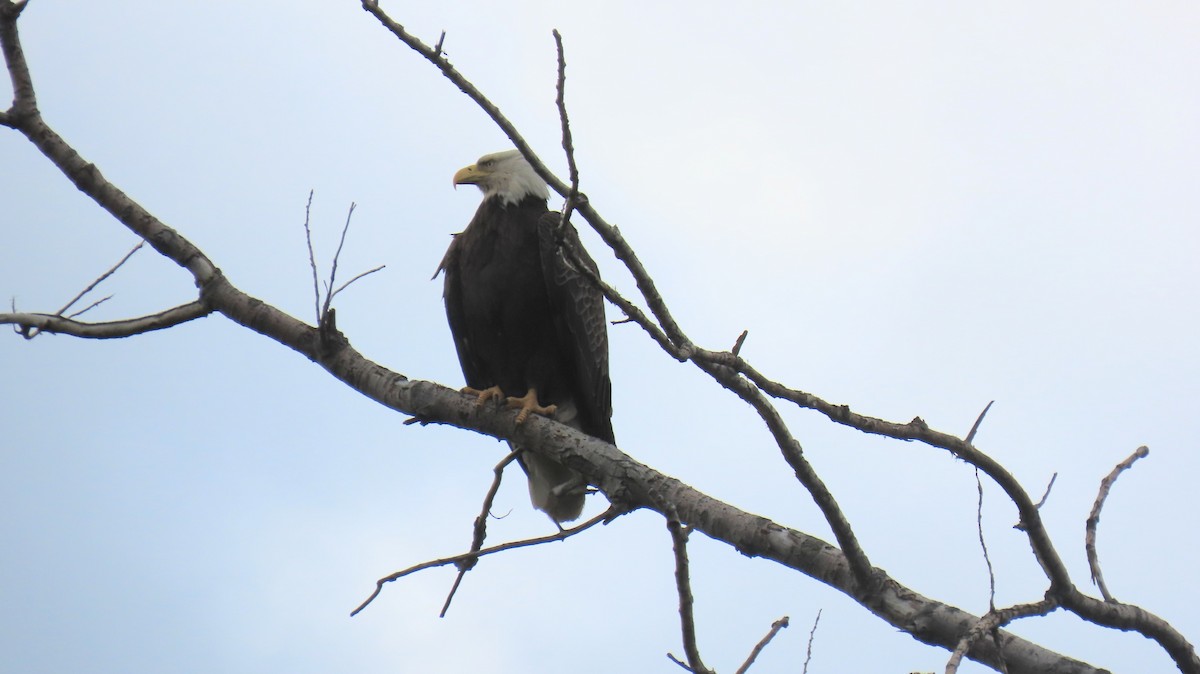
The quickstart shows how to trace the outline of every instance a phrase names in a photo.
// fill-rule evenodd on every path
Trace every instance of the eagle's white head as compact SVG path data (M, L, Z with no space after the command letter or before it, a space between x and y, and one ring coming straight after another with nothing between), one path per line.
M537 174L519 151L514 149L495 153L483 156L474 164L463 168L456 172L453 178L453 185L468 184L476 185L484 194L485 199L494 196L498 197L504 205L515 204L528 196L535 196L543 200L549 199L548 186Z

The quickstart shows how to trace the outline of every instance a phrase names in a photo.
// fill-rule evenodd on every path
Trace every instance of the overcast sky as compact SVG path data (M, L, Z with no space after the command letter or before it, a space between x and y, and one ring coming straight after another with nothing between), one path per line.
M748 328L743 354L771 377L867 414L965 435L983 406L996 401L976 440L1037 496L1059 474L1042 513L1077 586L1091 593L1082 538L1099 480L1143 443L1152 451L1113 488L1098 535L1105 578L1114 596L1157 612L1195 642L1200 636L1195 591L1198 459L1200 228L1200 8L1194 3L907 3L387 2L384 9L430 43L445 29L448 57L502 108L554 170L565 173L554 105L554 27L567 44L568 94L584 192L636 248L687 332L704 347L727 348ZM670 541L659 516L639 512L568 542L488 558L468 575L446 619L436 617L454 572L436 569L391 585L361 616L347 617L383 574L462 550L503 445L468 431L415 426L342 386L309 361L216 315L163 332L104 343L57 336L0 339L0 670L7 672L680 672L663 654L681 653ZM309 189L318 262L328 265L350 202L358 203L339 273L388 266L338 297L338 325L364 355L412 378L463 384L432 271L478 204L477 190L450 188L453 171L509 142L470 101L350 0L176 3L31 1L20 30L45 119L120 188L203 249L239 288L309 322L314 308L302 225ZM976 534L974 473L941 450L841 430L815 413L783 407L786 418L851 520L872 561L908 587L977 614L987 609L989 585ZM752 411L691 367L673 362L631 324L611 327L615 435L623 451L720 499L831 541L832 536ZM822 611L808 672L940 672L949 654L919 644L820 583L696 535L691 546L700 647L709 666L732 672L776 618L793 618L751 672L799 672L816 612ZM53 311L121 257L137 239L78 192L19 134L0 128L0 295L24 311ZM1168 672L1173 664L1150 641L1057 615L1012 626L1037 643L1112 671ZM99 290L115 297L87 315L105 321L151 313L195 298L190 275L145 249ZM985 483L984 523L1000 605L1041 599L1047 585L1001 491ZM497 500L491 542L545 534L552 524L529 506L523 478L510 474ZM637 289L596 236L584 235L606 278L632 297Z

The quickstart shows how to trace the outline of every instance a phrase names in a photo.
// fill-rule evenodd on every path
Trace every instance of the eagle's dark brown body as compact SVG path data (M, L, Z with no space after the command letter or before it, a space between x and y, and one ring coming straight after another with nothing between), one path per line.
M607 336L602 294L567 259L556 240L560 217L547 209L545 199L533 194L507 205L499 195L486 196L467 228L455 237L440 267L445 271L444 299L462 370L470 388L481 390L498 385L505 395L518 397L535 388L539 403L559 408L553 417L603 441L613 442ZM574 472L543 457L526 454L521 459L531 480L531 494L535 505L560 522L577 518L583 505L583 485ZM582 247L574 229L568 226L561 234L593 271L595 266Z

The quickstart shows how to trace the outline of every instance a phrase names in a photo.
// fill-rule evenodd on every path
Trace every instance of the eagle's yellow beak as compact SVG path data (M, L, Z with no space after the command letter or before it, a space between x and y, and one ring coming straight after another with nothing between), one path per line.
M462 184L478 184L481 179L487 175L486 171L480 169L477 164L472 164L457 171L453 177L453 185L456 186Z

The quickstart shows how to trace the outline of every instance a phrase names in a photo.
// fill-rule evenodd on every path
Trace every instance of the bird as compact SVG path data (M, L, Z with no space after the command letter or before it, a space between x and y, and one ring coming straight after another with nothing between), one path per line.
M477 396L478 406L494 398L519 411L515 422L523 424L531 413L546 416L608 443L614 443L608 345L603 294L577 265L582 264L598 277L598 268L583 247L576 230L548 207L549 189L518 149L488 154L453 174L453 185L476 185L484 196L468 226L454 237L433 278L444 272L443 296L448 321L467 387L463 391ZM518 451L517 458L528 478L532 506L546 513L557 526L580 517L588 487L581 474L534 452ZM576 254L568 257L563 248L564 241Z

